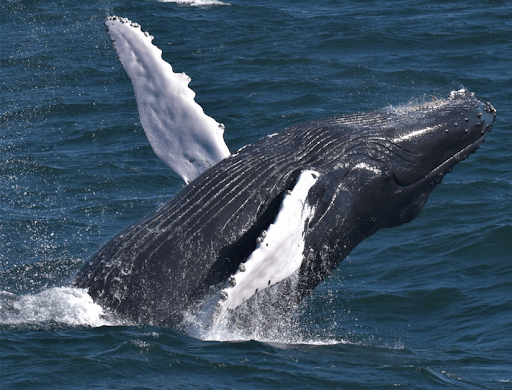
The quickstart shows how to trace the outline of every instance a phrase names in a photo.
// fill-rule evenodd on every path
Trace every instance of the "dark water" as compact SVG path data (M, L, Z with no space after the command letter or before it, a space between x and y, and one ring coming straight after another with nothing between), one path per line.
M36 2L1 0L0 113L0 377L1 388L214 388L418 388L511 389L512 385L512 7L508 1L275 1L249 2L239 0L208 6L149 1ZM290 125L317 118L430 100L432 95L445 98L451 90L466 87L498 109L498 119L484 146L457 167L432 194L420 217L408 225L382 231L363 242L299 308L294 318L277 325L273 336L262 339L258 333L218 334L215 341L201 340L164 328L106 322L78 290L66 289L78 269L107 240L175 195L184 185L152 152L139 121L131 84L115 55L102 21L111 14L128 17L150 32L175 71L186 72L205 112L226 125L225 140L232 151Z

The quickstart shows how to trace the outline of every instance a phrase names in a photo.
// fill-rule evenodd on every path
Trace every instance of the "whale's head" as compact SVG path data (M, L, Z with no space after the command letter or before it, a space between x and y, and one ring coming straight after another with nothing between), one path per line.
M389 140L396 148L396 155L400 158L394 166L393 171L396 180L399 185L405 187L423 180L429 180L433 177L444 176L454 165L467 157L476 150L484 140L495 118L496 111L490 103L485 104L475 99L473 94L466 90L452 92L449 99L438 101L397 112L399 115L404 114L408 117L405 125L394 130L389 136Z
M310 219L306 236L306 244L305 259L301 267L300 288L302 297L317 286L360 242L380 229L397 226L411 221L419 215L432 191L455 165L477 150L490 130L497 112L490 103L483 103L467 90L451 92L449 98L414 106L398 107L375 113L357 114L333 118L323 130L336 129L337 133L333 142L323 141L323 145L334 145L314 167L320 174L317 184L310 192L309 202L315 206L315 215Z
M322 219L333 226L341 224L343 231L345 225L358 226L359 235L349 241L356 242L382 228L397 226L411 221L419 215L433 189L454 166L477 150L490 130L496 116L496 111L492 105L476 99L473 93L463 89L451 93L447 99L432 101L424 104L390 108L382 112L350 115L332 119L328 124L338 131L335 150L330 149L329 158L333 159L327 164L321 159L328 172L323 178L326 196L319 192L314 195L320 200L314 223Z
M377 134L369 136L367 153L370 157L378 174L374 179L381 183L374 187L378 191L387 191L389 195L381 206L390 209L392 217L386 215L385 227L396 226L410 221L418 216L433 189L452 168L477 150L490 130L496 116L496 111L490 103L484 103L474 97L474 94L466 90L459 90L451 93L448 99L434 101L417 106L392 109L397 121L387 121L385 128L380 130Z

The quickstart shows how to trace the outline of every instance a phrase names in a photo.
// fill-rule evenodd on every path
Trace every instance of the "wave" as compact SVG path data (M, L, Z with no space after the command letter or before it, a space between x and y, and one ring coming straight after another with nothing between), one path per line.
M67 287L52 287L38 293L28 294L15 294L5 291L0 292L0 327L15 327L43 329L56 326L83 326L95 328L105 326L129 326L136 325L115 317L99 305L93 302L86 289ZM257 326L253 326L250 332L246 329L236 326L227 326L223 324L194 332L190 331L186 333L195 338L207 341L244 341L255 340L280 345L322 345L351 344L350 341L330 336L309 335L301 328L299 318L295 316L274 321L271 328L275 331L269 332L268 324L256 315L250 313L254 324L261 322L265 332Z
M371 336L363 339L349 335L342 335L319 324L318 329L313 329L310 324L304 321L304 308L300 308L289 316L277 316L272 319L262 313L262 308L246 307L235 321L227 321L210 326L190 327L185 333L189 336L202 341L233 342L244 342L253 340L271 345L281 349L295 346L358 345L389 349L404 349L402 342L385 343L374 340ZM37 293L15 294L5 291L0 291L0 329L20 328L29 329L51 329L63 327L128 327L144 325L122 320L93 302L86 289L67 287L53 287Z

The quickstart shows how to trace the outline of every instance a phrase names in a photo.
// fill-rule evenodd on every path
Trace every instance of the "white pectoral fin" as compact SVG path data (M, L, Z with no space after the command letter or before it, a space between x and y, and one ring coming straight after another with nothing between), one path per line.
M141 122L148 139L157 156L161 159L188 183L208 168L231 154L223 139L224 127L213 119L205 114L201 106L194 101L195 94L188 86L190 78L183 73L174 73L170 64L163 60L161 50L152 44L153 37L146 32L142 32L139 25L115 16L107 18L105 22L120 60L133 85Z
M308 170L301 173L292 191L285 195L275 220L261 236L256 248L244 263L240 264L240 269L230 279L230 286L220 292L223 299L220 303L217 318L221 318L227 310L233 310L258 292L276 284L290 276L299 269L302 263L305 242L304 238L307 227L307 221L314 215L315 209L307 201L308 194L311 188L318 180L319 174L314 171Z

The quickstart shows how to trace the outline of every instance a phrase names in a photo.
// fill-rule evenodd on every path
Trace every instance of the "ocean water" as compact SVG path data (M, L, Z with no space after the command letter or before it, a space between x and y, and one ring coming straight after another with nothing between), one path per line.
M0 3L0 381L2 389L44 388L59 389L198 388L221 389L255 388L418 389L512 389L512 5L506 1L286 1L135 1L47 2L4 0ZM331 116L424 102L464 87L495 106L499 115L483 147L453 170L434 191L419 218L404 226L383 230L361 243L325 282L304 301L292 317L275 324L274 332L232 330L196 337L169 328L119 322L92 302L84 290L69 288L75 274L103 243L177 194L185 184L155 155L141 127L131 83L119 62L103 23L107 16L116 14L134 20L155 37L154 42L174 69L192 76L191 88L207 114L226 125L225 140L231 151L297 123Z

